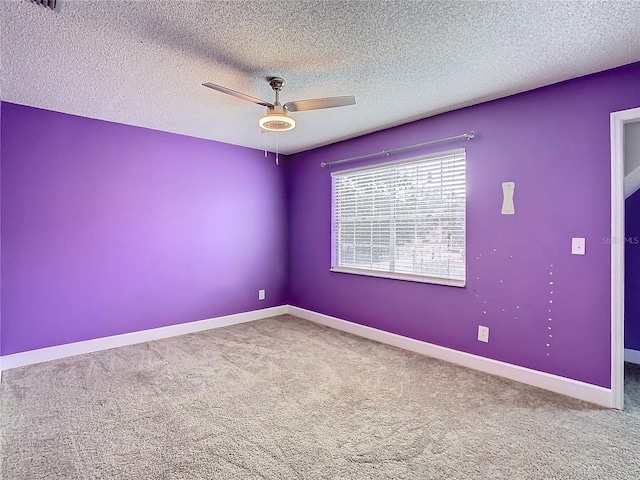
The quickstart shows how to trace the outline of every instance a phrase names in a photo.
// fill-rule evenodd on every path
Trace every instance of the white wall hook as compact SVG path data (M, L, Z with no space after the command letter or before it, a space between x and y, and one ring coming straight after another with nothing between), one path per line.
M501 213L504 214L515 214L515 209L513 201L514 192L515 188L515 182L502 182L503 197L503 201Z

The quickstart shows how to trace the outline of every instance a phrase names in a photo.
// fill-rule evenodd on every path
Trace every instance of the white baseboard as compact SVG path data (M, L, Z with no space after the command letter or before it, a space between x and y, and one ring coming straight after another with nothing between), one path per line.
M612 390L598 386L498 361L436 345L365 326L297 307L288 306L286 313L323 325L400 348L463 366L520 382L592 403L609 408L614 408L614 402Z
M625 348L624 353L624 358L625 362L633 363L636 364L640 364L640 350L636 350L630 349Z
M82 354L171 337L247 322L287 313L287 306L279 306L236 314L203 320L140 331L78 342L7 355L1 357L1 368L4 370Z
M0 357L0 374L4 370L71 356L171 337L281 315L288 313L297 317L366 338L477 370L503 377L610 408L614 406L612 391L605 388L463 352L417 340L365 326L290 305L284 305L259 310L153 329L106 337L8 355ZM640 363L640 351L625 349L625 361Z

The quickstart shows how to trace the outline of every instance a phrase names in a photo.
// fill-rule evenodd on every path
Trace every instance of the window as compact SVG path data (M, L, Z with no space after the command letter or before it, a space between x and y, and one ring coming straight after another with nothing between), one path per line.
M416 157L369 167L358 168L332 173L332 271L384 277L457 286L465 286L466 156L464 148L432 155Z

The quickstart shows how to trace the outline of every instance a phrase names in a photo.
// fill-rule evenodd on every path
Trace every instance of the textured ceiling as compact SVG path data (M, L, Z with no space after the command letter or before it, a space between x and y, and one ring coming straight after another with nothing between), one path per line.
M288 81L282 92L282 101L354 94L358 103L354 106L290 114L297 120L297 129L277 135L281 153L294 153L435 114L640 60L640 1L531 1L523 0L501 1L244 1L60 0L57 12L24 0L1 0L0 4L1 32L1 96L5 101L262 149L276 149L276 134L262 135L256 122L266 108L205 88L202 82L216 83L271 102L274 96L265 78L280 75Z

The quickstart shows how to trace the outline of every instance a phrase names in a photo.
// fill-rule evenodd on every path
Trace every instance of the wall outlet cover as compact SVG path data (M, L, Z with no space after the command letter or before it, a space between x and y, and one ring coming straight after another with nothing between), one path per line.
M489 339L489 327L480 325L478 327L478 340L482 342L488 343Z

